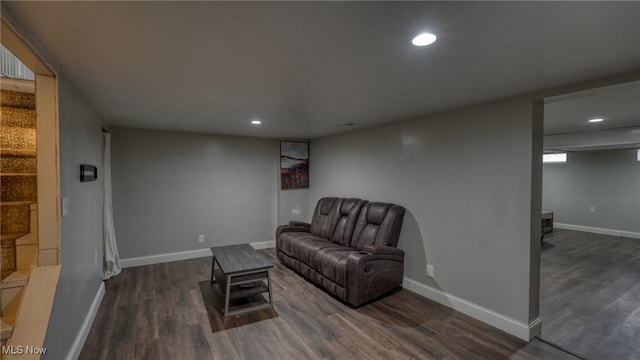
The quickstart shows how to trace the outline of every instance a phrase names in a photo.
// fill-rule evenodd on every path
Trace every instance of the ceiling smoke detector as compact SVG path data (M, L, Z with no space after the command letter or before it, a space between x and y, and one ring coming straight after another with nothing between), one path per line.
M355 125L355 123L353 122L349 122L345 123L342 123L337 125L337 127L350 127Z

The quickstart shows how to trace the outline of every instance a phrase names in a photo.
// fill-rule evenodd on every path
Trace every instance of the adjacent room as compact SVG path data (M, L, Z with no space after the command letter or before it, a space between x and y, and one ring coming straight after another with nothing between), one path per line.
M640 2L130 2L2 1L2 208L2 359L20 358L25 350L42 359L577 359L637 359L638 299L639 167ZM14 133L35 134L24 160ZM31 70L33 80L9 70L19 65ZM543 154L567 160L561 163L543 163ZM27 200L11 197L25 188L30 191ZM28 127L20 125L21 115L29 115ZM29 248L29 263L21 256ZM26 216L14 221L16 211Z
M639 285L640 271L640 146L636 135L640 130L640 82L636 81L559 96L545 100L545 156L543 170L543 213L551 219L552 227L547 229L542 245L541 296L542 338L581 356L592 359L611 357L623 359L640 357L635 339L640 338L640 308Z

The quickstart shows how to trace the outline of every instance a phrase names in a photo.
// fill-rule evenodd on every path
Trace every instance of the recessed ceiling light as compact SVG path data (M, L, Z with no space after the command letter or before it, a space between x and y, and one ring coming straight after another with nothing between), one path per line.
M593 119L588 120L588 122L593 123L601 122L605 120L602 118L595 118Z
M424 46L429 45L435 42L437 38L434 34L428 33L422 33L413 38L412 43L413 45L418 46Z
M261 125L262 123L262 121L258 120L253 120L252 119L251 124L256 125Z

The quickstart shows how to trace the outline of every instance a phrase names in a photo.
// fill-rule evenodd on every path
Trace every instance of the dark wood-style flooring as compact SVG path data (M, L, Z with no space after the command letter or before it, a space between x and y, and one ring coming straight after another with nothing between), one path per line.
M361 359L574 359L567 354L536 340L529 344L483 323L406 290L401 290L371 304L355 309L345 305L297 275L277 261L274 249L261 251L275 264L272 278L275 308L224 319L218 310L221 294L216 285L209 285L211 258L205 258L124 269L120 275L106 282L106 293L79 359Z
M542 338L548 340L589 359L600 360L613 359L617 360L630 359L640 360L640 240L557 229L553 233L546 236L542 247L541 266L541 296L540 311L543 321Z

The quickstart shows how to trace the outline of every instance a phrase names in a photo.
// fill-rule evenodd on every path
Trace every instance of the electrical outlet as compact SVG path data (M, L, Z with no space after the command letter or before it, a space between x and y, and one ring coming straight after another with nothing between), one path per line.
M589 209L590 212L595 212L596 210L595 206L590 206Z
M95 250L94 253L94 264L98 264L98 250Z
M198 242L200 243L204 243L205 239L205 235L204 234L200 234L198 237Z
M427 277L434 278L434 265L428 264L427 265Z

